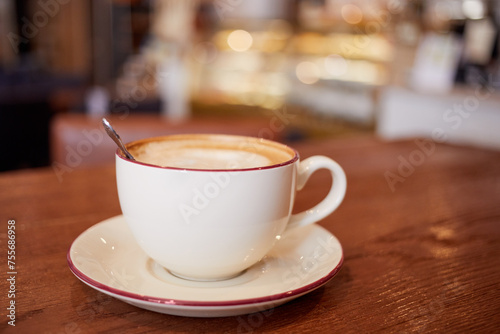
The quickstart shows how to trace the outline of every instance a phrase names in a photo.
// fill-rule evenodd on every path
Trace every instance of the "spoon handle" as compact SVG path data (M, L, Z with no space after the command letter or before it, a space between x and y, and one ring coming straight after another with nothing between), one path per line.
M106 118L102 118L102 123L108 136L114 141L121 150L126 157L131 160L135 160L125 147L120 137L114 129Z

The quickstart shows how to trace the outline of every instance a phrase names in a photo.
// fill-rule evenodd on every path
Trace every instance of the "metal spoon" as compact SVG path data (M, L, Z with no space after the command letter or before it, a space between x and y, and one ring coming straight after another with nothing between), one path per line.
M131 154L128 151L121 140L120 136L117 133L106 118L102 118L102 123L106 131L106 132L109 136L117 145L121 150L126 157L131 160L135 160Z

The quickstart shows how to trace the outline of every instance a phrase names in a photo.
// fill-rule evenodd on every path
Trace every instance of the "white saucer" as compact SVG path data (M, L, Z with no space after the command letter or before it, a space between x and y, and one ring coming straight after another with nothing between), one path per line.
M166 314L197 317L214 317L231 316L262 311L279 305L317 289L333 278L340 269L343 262L343 253L340 243L330 232L315 224L290 231L265 258L239 276L228 280L213 282L200 282L185 280L174 276L150 259L137 245L122 216L117 216L98 223L81 234L73 243L68 252L67 258L70 269L82 282L97 290L138 307Z

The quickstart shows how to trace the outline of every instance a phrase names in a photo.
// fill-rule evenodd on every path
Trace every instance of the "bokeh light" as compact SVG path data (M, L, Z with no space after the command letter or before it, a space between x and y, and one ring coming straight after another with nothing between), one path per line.
M342 17L347 23L352 24L359 24L363 19L363 13L361 9L357 6L353 4L347 4L341 7L341 15Z
M462 9L465 16L470 19L480 19L484 17L485 13L485 7L484 3L480 0L465 0L462 4Z
M228 35L227 42L230 48L235 51L239 52L243 52L249 50L252 45L253 41L253 39L250 33L244 30L234 30Z
M304 61L304 62L299 63L296 68L296 75L299 80L303 83L308 84L313 84L317 82L319 80L320 76L320 69L318 65L312 62L308 61Z

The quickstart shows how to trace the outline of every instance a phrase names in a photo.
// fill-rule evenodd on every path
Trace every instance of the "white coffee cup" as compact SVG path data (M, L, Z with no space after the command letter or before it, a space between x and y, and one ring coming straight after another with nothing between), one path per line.
M341 167L333 160L324 156L313 156L301 162L297 151L283 144L258 138L238 136L193 134L150 138L130 143L126 145L138 161L127 160L118 150L116 154L116 170L119 199L124 217L138 243L148 256L178 277L195 280L220 280L234 277L262 259L289 229L317 222L332 213L342 202L346 189L346 177ZM330 191L322 201L311 209L291 215L296 191L302 189L309 177L318 169L326 169L330 171L333 181ZM153 163L146 158L153 158Z

